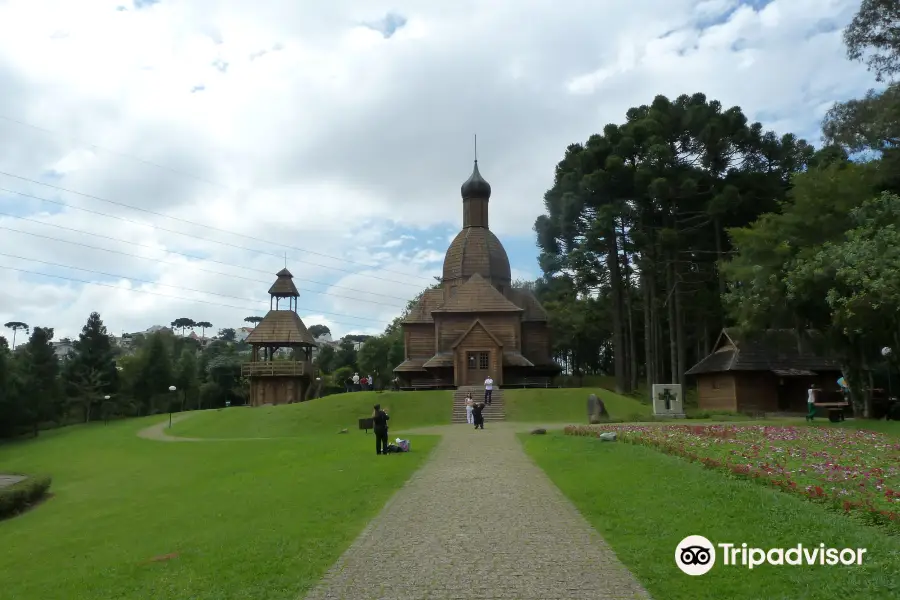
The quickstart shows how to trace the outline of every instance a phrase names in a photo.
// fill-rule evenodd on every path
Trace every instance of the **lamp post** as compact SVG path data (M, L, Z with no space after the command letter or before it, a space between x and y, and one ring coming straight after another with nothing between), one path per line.
M171 428L172 424L172 402L170 397L169 406L169 426L167 427ZM176 386L172 385L170 385L168 389L171 393L175 393L177 390Z
M106 395L103 397L104 401L104 406L102 407L102 411L105 425L108 425L108 403L111 397L110 395Z
M886 362L888 378L888 402L890 402L892 395L892 381L891 370L890 357L892 354L892 349L889 347L882 347L881 352L882 356L885 358Z

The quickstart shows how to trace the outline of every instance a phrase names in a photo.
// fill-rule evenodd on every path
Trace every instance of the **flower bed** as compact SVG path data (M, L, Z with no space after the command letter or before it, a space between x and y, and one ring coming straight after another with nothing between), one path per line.
M889 524L893 528L900 528L900 444L886 435L869 431L839 428L714 425L693 425L651 426L609 425L605 426L570 426L565 428L565 434L595 437L606 431L614 431L621 441L650 447L743 478L752 479L813 500L831 505L847 513L854 512L873 522Z

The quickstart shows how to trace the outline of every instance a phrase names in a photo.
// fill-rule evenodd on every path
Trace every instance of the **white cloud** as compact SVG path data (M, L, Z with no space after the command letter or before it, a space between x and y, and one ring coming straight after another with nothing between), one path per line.
M239 326L244 316L267 308L266 289L285 262L296 276L303 319L327 324L337 333L378 331L439 271L446 244L442 227L460 224L459 186L471 171L472 135L478 133L480 168L493 187L491 224L500 237L528 237L564 147L623 119L628 107L651 102L655 95L703 92L727 105L740 104L751 119L766 114L766 126L816 136L820 117L832 101L858 95L873 83L862 66L846 62L839 31L859 6L856 0L775 0L759 11L731 0L649 0L559 3L545 1L435 2L342 0L312 3L165 0L141 9L116 1L6 0L0 10L0 171L86 194L80 196L0 174L0 187L72 205L68 207L0 192L0 211L47 224L0 216L0 226L77 243L72 244L0 229L0 268L0 284L0 318L56 327L60 335L74 335L92 310L99 310L112 331L139 330L183 316L212 321L217 327ZM534 256L512 256L514 274L534 278ZM23 270L104 283L107 287L33 276ZM110 274L106 276L28 261L26 257ZM172 219L103 202L89 195L166 214ZM127 218L130 222L83 212L81 208ZM97 233L106 239L48 225ZM202 262L170 251L219 261ZM106 252L77 245L86 244L120 252Z

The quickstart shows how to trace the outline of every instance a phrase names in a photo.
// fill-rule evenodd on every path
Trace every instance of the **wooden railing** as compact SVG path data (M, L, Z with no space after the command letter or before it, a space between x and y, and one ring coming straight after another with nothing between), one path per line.
M311 363L307 361L298 361L277 360L273 361L249 362L242 364L241 369L242 376L311 376L313 372Z

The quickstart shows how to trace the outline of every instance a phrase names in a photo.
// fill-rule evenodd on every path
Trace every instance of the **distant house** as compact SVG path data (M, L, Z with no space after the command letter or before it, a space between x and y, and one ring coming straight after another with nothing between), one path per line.
M211 338L205 336L199 335L195 332L192 331L188 337L193 340L197 341L201 348L206 346L211 340Z
M56 342L51 342L54 350L54 352L59 359L66 359L74 350L73 342L67 338Z
M249 335L253 332L254 328L250 327L242 327L235 330L235 341L239 343L245 341Z
M696 378L699 408L705 410L723 410L739 412L771 412L800 413L806 411L807 391L811 384L816 384L823 392L821 398L831 400L838 395L837 379L842 375L840 363L828 354L823 336L815 331L769 330L755 336L744 336L734 329L724 329L715 343L712 353L687 371L685 375Z
M333 340L330 333L326 332L315 338L317 346L312 349L312 360L315 360L321 348L326 346L330 346L336 349L340 347L340 341Z

